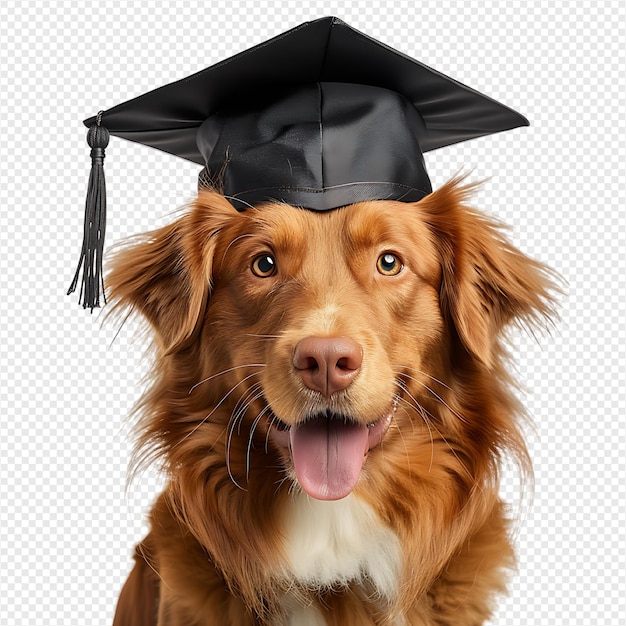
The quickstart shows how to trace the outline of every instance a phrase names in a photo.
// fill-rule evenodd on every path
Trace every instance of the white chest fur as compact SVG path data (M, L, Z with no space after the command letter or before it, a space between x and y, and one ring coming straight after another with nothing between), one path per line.
M287 507L284 529L285 535L285 551L288 558L287 576L308 588L321 589L339 586L350 582L363 583L373 586L382 600L391 601L397 592L401 561L401 546L395 533L380 521L370 506L352 494L342 500L329 502L315 500L302 493L294 495L293 505Z

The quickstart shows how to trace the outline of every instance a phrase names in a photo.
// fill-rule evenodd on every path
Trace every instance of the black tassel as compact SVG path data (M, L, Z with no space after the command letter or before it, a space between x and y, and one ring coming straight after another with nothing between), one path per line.
M85 210L84 235L81 254L73 280L68 291L68 295L74 292L77 287L81 266L83 270L79 302L81 299L83 308L93 309L100 306L100 296L101 290L105 304L103 273L102 266L106 221L106 192L103 163L105 155L105 150L109 141L109 132L101 123L102 111L97 116L96 124L90 127L87 134L87 141L91 149L92 166L89 179Z

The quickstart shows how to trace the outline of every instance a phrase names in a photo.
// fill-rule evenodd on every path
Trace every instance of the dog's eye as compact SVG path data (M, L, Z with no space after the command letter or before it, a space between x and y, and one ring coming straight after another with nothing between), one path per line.
M263 278L268 277L274 274L276 270L276 263L274 257L269 254L265 253L258 256L253 260L251 268L253 273L257 276Z
M377 270L382 274L388 276L396 275L403 269L403 265L399 257L392 253L387 252L381 255L380 255L377 261Z

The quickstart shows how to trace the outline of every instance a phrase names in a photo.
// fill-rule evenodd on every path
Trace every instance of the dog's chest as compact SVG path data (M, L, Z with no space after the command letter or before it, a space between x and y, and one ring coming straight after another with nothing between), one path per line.
M373 590L384 603L392 601L397 592L401 563L401 549L399 541L394 532L380 521L371 507L353 494L342 500L331 502L317 501L300 492L287 507L284 520L285 552L287 559L285 575L306 589L323 590L349 584L359 584ZM296 610L291 600L285 599L290 613ZM325 623L313 621L309 623Z

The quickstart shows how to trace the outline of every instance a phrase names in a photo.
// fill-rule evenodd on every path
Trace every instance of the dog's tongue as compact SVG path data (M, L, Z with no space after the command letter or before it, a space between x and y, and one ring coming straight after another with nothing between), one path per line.
M293 462L298 480L303 490L312 497L321 500L337 500L347 496L354 488L358 480L368 447L368 426L345 422L340 419L328 419L325 415L306 422L300 426L291 428L290 437Z

